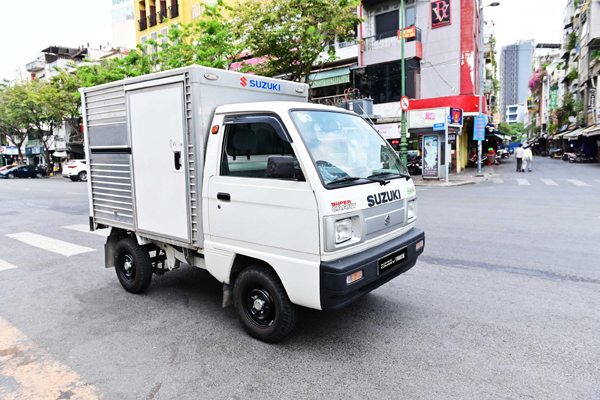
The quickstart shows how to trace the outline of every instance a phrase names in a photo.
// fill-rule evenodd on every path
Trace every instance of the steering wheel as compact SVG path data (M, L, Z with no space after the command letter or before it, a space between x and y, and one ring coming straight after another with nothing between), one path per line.
M332 164L326 161L320 160L316 161L316 163L317 167L321 167L332 168L333 166Z

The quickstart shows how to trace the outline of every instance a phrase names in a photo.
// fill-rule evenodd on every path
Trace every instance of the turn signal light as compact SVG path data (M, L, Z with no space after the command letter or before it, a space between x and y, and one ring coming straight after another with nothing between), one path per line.
M214 125L211 130L212 135L213 134L217 134L219 130L219 126L218 125Z
M422 240L418 242L417 241L416 247L417 252L419 250L423 247L424 243L424 241Z
M349 285L363 278L363 270L359 270L361 271L354 272L353 274L347 276L346 280L347 284L348 285Z

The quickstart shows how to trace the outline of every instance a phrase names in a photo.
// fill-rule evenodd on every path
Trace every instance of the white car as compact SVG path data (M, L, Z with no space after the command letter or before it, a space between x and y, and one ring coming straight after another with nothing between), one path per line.
M63 178L69 178L73 181L80 181L87 182L87 171L86 160L70 160L65 166L63 170Z

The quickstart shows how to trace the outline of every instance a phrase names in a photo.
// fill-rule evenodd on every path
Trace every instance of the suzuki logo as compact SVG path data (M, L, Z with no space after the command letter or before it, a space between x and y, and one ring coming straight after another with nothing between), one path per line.
M384 219L384 223L386 227L390 225L390 219L391 221L390 215L387 215Z
M246 87L248 85L248 81L246 77L242 77L240 80L240 84L244 87Z

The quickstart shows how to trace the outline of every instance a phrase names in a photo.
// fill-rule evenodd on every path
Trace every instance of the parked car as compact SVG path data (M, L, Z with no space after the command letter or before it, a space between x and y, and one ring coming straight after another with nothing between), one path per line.
M63 178L69 178L73 181L80 181L87 182L87 171L86 160L70 160L65 166L63 170Z
M41 178L47 175L46 169L41 167L37 167L32 165L21 165L19 166L13 166L5 170L0 172L0 178L12 179L15 178Z

